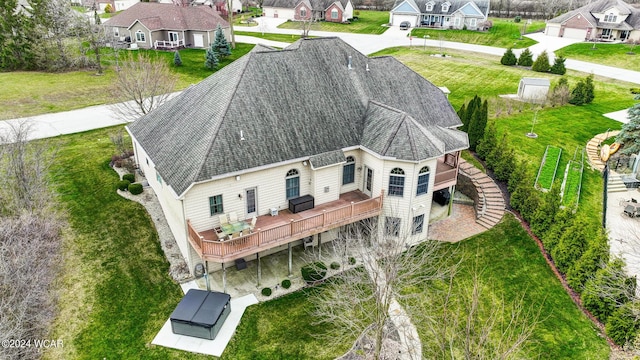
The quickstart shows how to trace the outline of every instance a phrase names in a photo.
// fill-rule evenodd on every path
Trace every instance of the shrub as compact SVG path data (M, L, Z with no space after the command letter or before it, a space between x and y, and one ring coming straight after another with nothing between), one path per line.
M181 57L179 51L176 50L174 54L174 65L177 67L182 66L183 63L182 62Z
M133 195L137 195L142 193L143 192L143 188L142 184L138 183L133 183L128 186L128 191Z
M566 69L564 64L566 60L565 58L561 56L557 56L554 61L554 63L552 67L551 65L550 71L551 73L559 75L563 75L566 73Z
M291 286L291 281L288 279L286 279L281 282L281 286L285 289L289 289Z
M533 63L533 55L529 49L530 48L526 48L520 55L518 59L517 65L524 66L531 66Z
M568 103L575 105L579 105L588 104L592 102L594 98L594 93L593 76L589 75L585 80L580 80L573 90L571 92L571 96Z
M117 168L121 168L123 163L123 160L119 159L113 162L113 166Z
M131 182L125 179L126 180L120 180L117 184L117 188L122 191L126 191L131 183Z
M501 64L511 66L516 65L517 61L517 58L514 53L513 54L512 48L508 48L501 59Z
M549 60L547 52L545 50L538 56L532 66L532 70L538 72L548 72L550 68Z
M117 155L112 155L111 160L111 164L113 165L116 161L121 160L121 156Z
M113 11L114 11L112 6L110 5L112 4L107 4L105 7L104 12L107 13L113 13Z
M349 257L348 260L349 265L354 265L356 264L356 260L355 257Z
M514 20L515 23L520 23L522 19L521 16L520 17L519 15L515 17Z
M635 320L632 309L633 303L627 303L614 311L606 325L606 333L617 345L623 345L636 337L640 326Z
M261 290L262 295L266 297L271 296L272 292L271 288L267 287L266 287Z
M330 268L334 270L336 270L340 268L340 264L336 262L332 262L330 265Z
M314 262L306 265L301 268L302 278L307 282L312 282L322 280L326 275L327 269L326 265L322 262L318 261L319 262Z
M128 173L123 175L122 179L125 180L129 181L130 183L134 183L135 181L135 174L131 173Z

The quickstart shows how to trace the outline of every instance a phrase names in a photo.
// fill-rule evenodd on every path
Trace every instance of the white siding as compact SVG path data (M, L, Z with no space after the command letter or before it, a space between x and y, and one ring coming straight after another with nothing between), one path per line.
M342 178L342 164L338 165L335 165L319 169L313 171L312 181L313 193L311 194L314 198L316 204L320 204L340 199L339 198L340 192L340 186ZM325 192L325 188L329 188L327 192Z
M353 18L353 7L351 1L348 1L347 5L345 7L343 14L343 21L347 21L349 19Z
M263 10L266 17L278 18L290 20L294 19L295 14L295 10L291 8L280 8L268 7L264 7Z
M344 193L352 191L363 188L362 183L363 170L362 155L362 151L351 151L345 152L345 157L349 156L353 156L355 160L355 165L354 182L350 184L342 185L342 173L344 164L340 166L339 174L340 173L339 183L341 187L340 189L340 193Z

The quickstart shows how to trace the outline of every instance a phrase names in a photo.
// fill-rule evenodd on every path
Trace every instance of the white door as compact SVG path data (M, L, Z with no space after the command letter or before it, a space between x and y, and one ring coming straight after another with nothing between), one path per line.
M193 35L194 39L194 47L198 48L202 48L204 47L203 34L195 34Z
M563 37L573 39L584 40L587 36L587 30L585 29L565 28L564 31Z
M255 216L257 216L257 189L255 188L245 189L246 209L245 208L246 213L247 218Z
M401 22L406 21L410 22L412 28L416 26L417 20L417 16L415 15L393 14L393 26L399 26Z
M365 174L363 187L363 191L366 195L370 197L372 196L373 176L373 169L369 168L370 167L365 166Z

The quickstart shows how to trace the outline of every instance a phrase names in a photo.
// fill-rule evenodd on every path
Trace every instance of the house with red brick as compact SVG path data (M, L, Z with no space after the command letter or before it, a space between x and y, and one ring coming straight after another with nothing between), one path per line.
M263 11L265 16L270 17L297 21L318 20L333 22L345 22L353 17L353 6L351 0L265 0L263 3Z

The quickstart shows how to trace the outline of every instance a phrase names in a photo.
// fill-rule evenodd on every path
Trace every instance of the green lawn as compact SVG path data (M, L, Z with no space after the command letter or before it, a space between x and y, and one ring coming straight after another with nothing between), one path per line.
M255 37L268 40L284 42L288 43L292 43L300 39L302 35L285 34L265 33L255 32L251 32L235 31L235 35L242 35Z
M0 72L0 81L3 85L0 89L0 120L37 115L45 113L65 111L114 102L110 89L115 78L115 58L108 48L104 50L103 63L107 68L103 75L99 76L93 71L73 71L62 73L24 72ZM177 68L173 64L174 53L170 51L141 50L134 53L146 52L162 58L169 64L172 71L178 75L177 90L183 89L202 80L214 72L204 67L204 58L205 50L195 49L186 49L180 50L183 66ZM231 56L221 60L219 69L225 66L250 51L254 45L238 43ZM125 56L121 53L120 60Z
M583 169L582 162L571 160L567 165L566 175L563 182L564 191L562 195L562 204L565 206L572 206L576 205L579 199Z
M366 34L383 34L388 28L381 25L389 23L389 11L373 11L359 10L354 12L354 16L358 16L358 20L354 20L349 24L335 23L323 21L318 22L312 25L311 30L337 32L344 32ZM294 21L288 21L278 26L278 28L285 29L301 29L301 23Z
M552 146L547 146L545 153L542 159L538 174L536 180L535 187L544 190L550 190L553 184L558 167L562 150L563 149Z
M520 37L523 30L524 24L520 23L515 23L511 20L498 19L492 18L493 26L488 32L482 32L467 30L442 30L419 28L412 29L411 34L417 39L423 39L426 34L430 40L443 40L507 48L509 47L518 48L524 48L535 44L537 42L526 37ZM527 25L527 32L534 32L544 28L545 22L536 21L531 24Z
M640 46L636 46L632 47L626 44L613 44L597 43L594 50L594 43L576 43L555 51L556 55L572 59L596 63L632 70L638 70L640 67Z
M502 222L491 230L457 244L446 245L455 248L452 263L462 259L454 286L468 285L476 269L478 269L487 307L495 306L492 297L510 302L523 294L526 306L541 307L540 322L521 356L515 358L538 359L608 359L609 347L586 316L579 311L548 266L535 242L531 239L512 215L506 215ZM432 358L433 337L425 322L416 324L423 343L423 358ZM437 316L437 307L427 305L441 302L439 295L430 293L426 286L422 289L417 289L425 298L425 307L420 310L429 316ZM455 295L460 289L454 289Z

